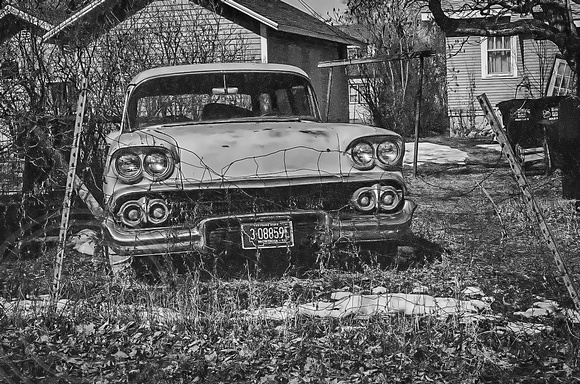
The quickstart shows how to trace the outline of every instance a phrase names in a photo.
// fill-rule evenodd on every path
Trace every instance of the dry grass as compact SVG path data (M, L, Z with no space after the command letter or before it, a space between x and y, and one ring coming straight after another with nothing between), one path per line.
M225 280L198 274L167 275L161 286L144 285L133 280L110 279L104 259L68 253L64 274L63 297L69 300L66 311L50 315L38 307L33 313L5 311L0 320L0 377L7 382L145 382L345 383L426 382L449 383L520 383L573 382L579 378L578 360L580 327L559 316L535 319L531 322L551 327L535 334L518 333L506 328L507 323L522 320L514 315L540 299L552 299L567 307L572 305L550 256L538 238L536 228L524 209L507 165L492 151L472 149L468 166L423 166L418 179L408 175L410 195L419 205L413 227L424 249L410 265L380 268L365 264L360 271L313 269L306 278L283 276L262 279L250 274L241 279ZM390 292L410 292L418 285L426 287L430 295L460 298L463 288L476 285L495 300L492 306L494 317L466 323L460 316L436 317L374 316L370 318L315 318L299 315L276 321L245 314L254 309L300 304L329 298L331 292L347 288L354 293L368 293L374 287L383 286ZM530 176L539 202L576 279L578 271L578 217L569 201L562 200L558 174ZM1 294L5 300L25 300L48 292L53 251L0 265ZM430 252L429 246L444 248L444 253ZM452 143L470 150L463 142ZM356 257L356 248L351 248L351 256Z

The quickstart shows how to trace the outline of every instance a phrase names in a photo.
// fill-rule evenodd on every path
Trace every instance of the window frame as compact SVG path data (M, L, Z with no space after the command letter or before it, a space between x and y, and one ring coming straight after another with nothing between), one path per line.
M354 84L349 84L349 104L361 104L360 86L362 85L356 83ZM355 99L355 101L352 101L352 100L353 95Z
M518 59L517 52L518 36L497 36L489 37L485 36L480 38L481 54L481 73L483 79L504 78L515 78L518 76L517 59ZM510 65L509 63L510 72L506 73L489 73L488 62L490 49L488 51L488 39L494 38L510 38ZM497 51L501 51L498 49L490 52ZM507 51L507 49L502 49L503 51Z
M556 57L553 64L552 69L549 80L546 93L547 96L565 96L576 93L576 88L574 72L572 70L569 66L566 60L560 57ZM562 80L557 87L556 83L558 79L558 70L560 65L564 65L564 72L560 79L568 78L570 74L572 76L568 84L572 87L562 87L563 83ZM563 89L570 91L565 93L560 93L560 92ZM556 89L559 92L555 93Z

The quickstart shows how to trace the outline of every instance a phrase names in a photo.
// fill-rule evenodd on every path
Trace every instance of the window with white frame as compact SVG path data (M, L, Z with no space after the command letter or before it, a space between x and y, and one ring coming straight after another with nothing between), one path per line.
M517 77L517 60L516 53L517 37L513 36L495 36L493 37L484 37L481 41L481 52L482 74L482 78L503 77Z
M360 85L356 84L352 84L350 85L349 86L349 102L352 104L360 104L361 102L360 89Z
M547 96L564 96L575 93L576 85L576 81L575 74L565 60L560 58L556 58L554 63L553 68L548 85Z

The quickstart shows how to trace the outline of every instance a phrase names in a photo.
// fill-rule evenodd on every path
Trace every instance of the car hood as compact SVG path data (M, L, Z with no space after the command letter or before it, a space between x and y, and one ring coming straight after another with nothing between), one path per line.
M229 182L252 179L285 179L290 178L332 176L340 177L352 171L350 163L344 152L349 143L357 137L380 134L395 134L388 130L361 125L307 122L301 121L266 122L220 123L158 126L130 133L121 134L116 141L120 147L136 145L154 145L163 146L174 150L179 159L179 170L181 182Z

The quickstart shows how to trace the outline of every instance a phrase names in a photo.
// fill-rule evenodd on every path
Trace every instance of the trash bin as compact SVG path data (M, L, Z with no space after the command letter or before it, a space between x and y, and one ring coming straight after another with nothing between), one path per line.
M551 158L554 160L554 166L562 170L562 184L563 198L580 200L580 100L576 97L571 96L562 99L559 104L559 120L557 126L550 126L546 131L549 144Z
M554 96L537 99L514 99L501 102L497 105L501 112L504 126L510 143L515 152L517 146L525 149L541 147L545 145L545 126L557 125L559 104L564 97L560 96Z
M510 144L516 153L523 153L527 149L544 146L548 161L546 164L550 170L557 169L562 169L562 194L564 198L573 199L580 199L580 100L576 97L555 96L536 99L516 99L504 101L498 104Z

